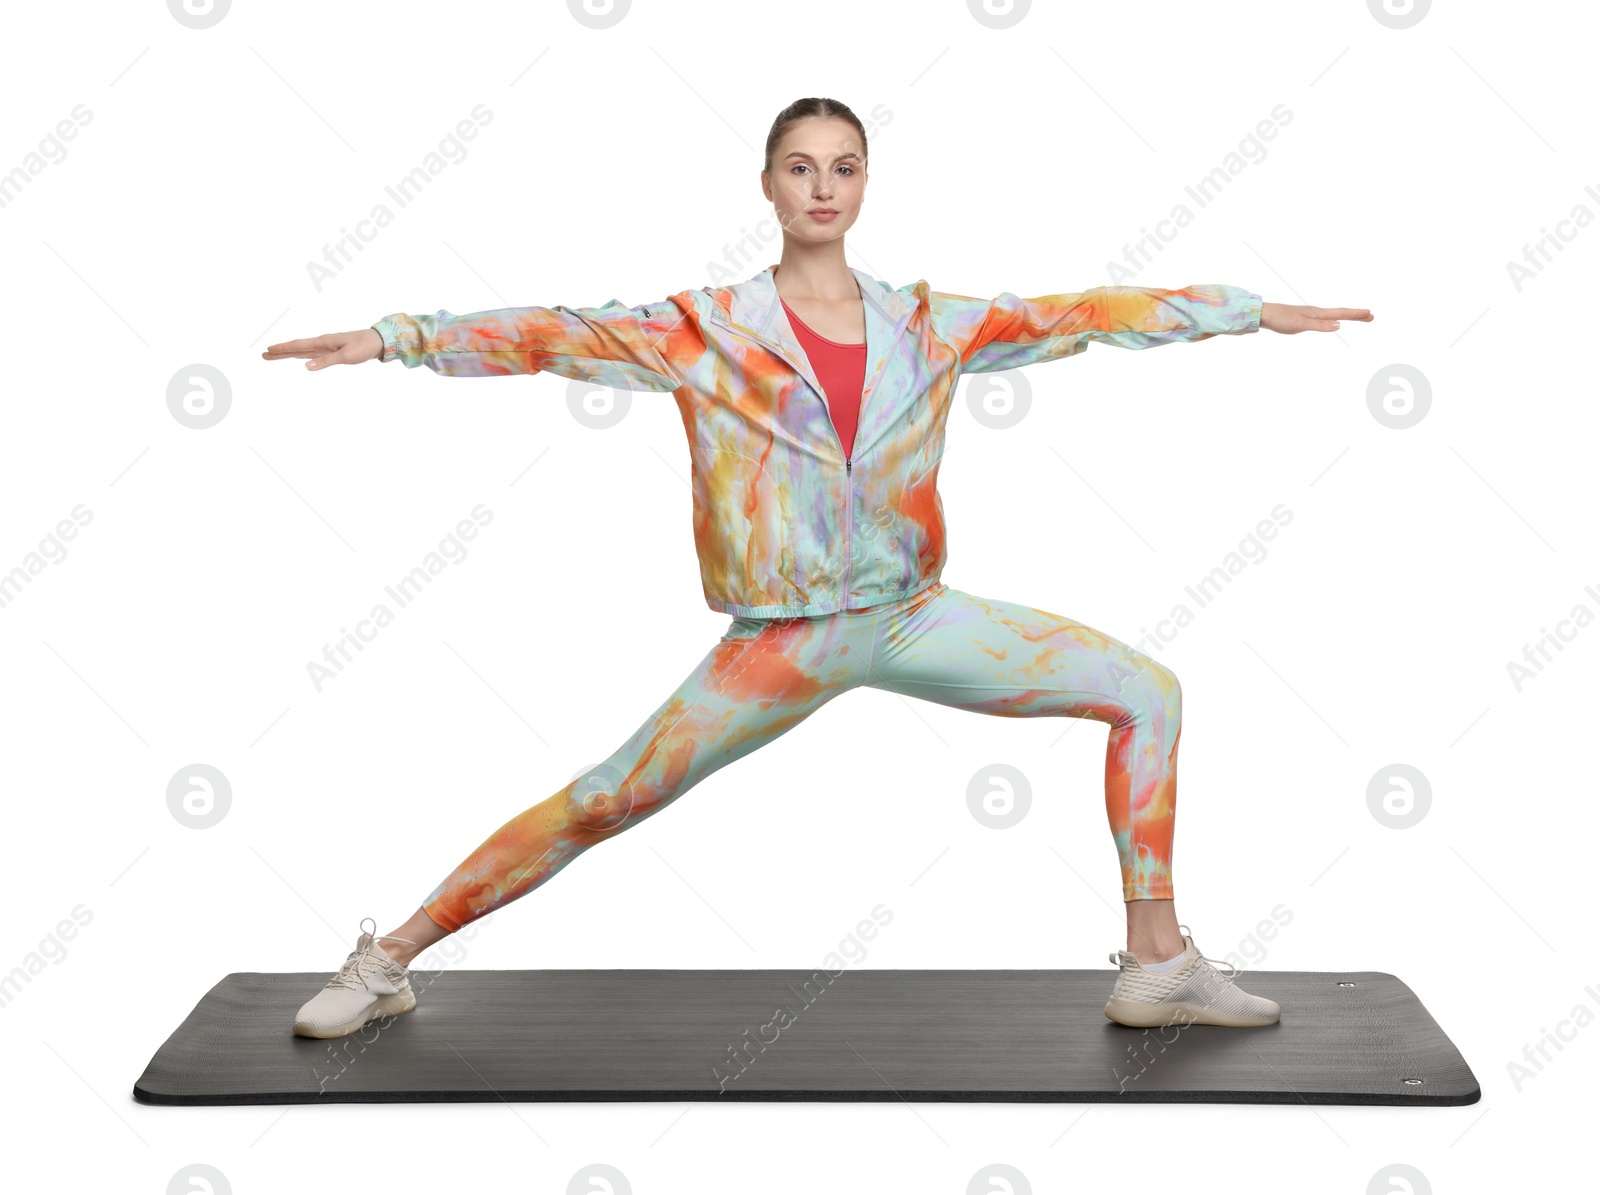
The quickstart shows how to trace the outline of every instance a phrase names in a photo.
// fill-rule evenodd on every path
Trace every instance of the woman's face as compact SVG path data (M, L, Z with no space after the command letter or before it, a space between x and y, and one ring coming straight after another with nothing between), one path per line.
M790 235L805 241L823 242L841 237L858 217L867 177L865 159L866 149L853 125L842 119L813 117L802 120L784 134L774 152L771 172L762 171L763 194L772 202L783 229Z

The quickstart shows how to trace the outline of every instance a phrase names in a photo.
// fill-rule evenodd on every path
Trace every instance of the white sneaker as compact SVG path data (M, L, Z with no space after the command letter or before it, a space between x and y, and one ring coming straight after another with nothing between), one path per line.
M1193 1023L1235 1027L1254 1027L1278 1022L1281 1007L1274 1001L1243 992L1232 983L1241 972L1224 961L1228 973L1221 973L1196 948L1186 926L1180 926L1185 944L1184 960L1163 974L1143 970L1134 954L1122 949L1107 956L1122 968L1104 1011L1106 1018L1127 1026L1144 1028Z
M366 917L355 949L321 992L300 1008L293 1027L295 1034L315 1038L331 1038L350 1034L374 1018L407 1012L415 1008L415 995L409 983L407 969L387 955L378 943L381 939L416 944L406 939L376 935L376 922L370 932L364 928L371 919Z

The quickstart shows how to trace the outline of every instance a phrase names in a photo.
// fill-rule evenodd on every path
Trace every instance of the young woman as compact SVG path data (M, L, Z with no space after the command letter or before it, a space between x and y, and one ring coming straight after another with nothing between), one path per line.
M732 617L724 634L669 698L603 763L499 827L449 873L391 935L364 929L339 972L297 1014L295 1033L333 1038L415 1005L405 966L432 943L539 886L588 848L648 818L717 770L782 735L835 696L865 685L1002 717L1081 717L1108 723L1105 805L1120 864L1128 938L1105 1016L1139 1028L1182 1022L1254 1027L1278 1020L1278 1004L1244 992L1200 954L1174 913L1171 869L1181 692L1171 670L1116 639L1062 615L948 588L940 579L947 552L937 478L945 425L960 375L1070 357L1095 342L1135 349L1266 329L1290 334L1373 318L1368 310L1283 306L1234 286L1100 287L1078 294L982 299L931 291L924 280L896 289L846 265L844 235L859 215L867 179L867 136L851 109L833 99L803 98L781 112L769 131L761 185L784 230L780 261L742 284L687 290L644 306L517 308L462 315L389 314L368 329L273 344L265 359L306 358L308 370L381 359L457 377L549 372L619 388L672 393L691 447L694 533L707 604Z

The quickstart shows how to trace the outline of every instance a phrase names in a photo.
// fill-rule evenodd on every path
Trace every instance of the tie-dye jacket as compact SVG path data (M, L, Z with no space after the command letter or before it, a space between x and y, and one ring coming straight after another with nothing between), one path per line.
M1005 292L990 300L931 291L923 280L896 289L853 268L864 301L867 365L853 460L846 457L819 384L778 300L772 266L743 283L682 291L657 302L629 307L614 299L598 308L526 307L463 314L388 314L372 326L383 336L382 359L457 377L549 373L631 391L672 392L691 447L693 531L706 601L712 609L741 617L812 616L871 606L914 594L939 580L948 551L937 483L946 423L961 374L1010 369L1078 354L1093 342L1138 349L1259 329L1261 296L1227 285L1196 285L1177 290L1115 286L1027 299Z

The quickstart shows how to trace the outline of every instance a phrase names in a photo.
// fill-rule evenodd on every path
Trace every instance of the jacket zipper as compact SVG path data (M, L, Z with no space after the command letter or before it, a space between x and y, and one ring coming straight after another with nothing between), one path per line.
M846 450L825 398L823 402L829 426L845 458L846 474L844 521L845 548L844 569L841 576L840 610L848 608L849 582L853 559L851 547L854 510L854 497L851 452Z
M845 458L846 474L844 521L844 569L841 575L841 610L848 608L849 581L852 565L852 537L854 502L852 457L845 447L824 398L823 402L829 426Z
M846 480L845 543L845 565L841 587L841 609L848 609L849 581L853 558L852 554L851 535L853 523L854 499L851 458L847 454L845 463L847 472ZM830 411L830 424L832 423Z
M852 450L847 453L829 410L828 421L840 446L841 452L845 454L846 474L845 564L841 589L841 609L848 609L849 582L853 563L853 553L851 542L854 517L854 497L852 467ZM888 361L903 331L915 314L915 308L905 314L896 324L888 338L880 371L888 368ZM875 379L868 379L864 385L858 416L857 441L859 437L860 422L864 415L870 382Z

